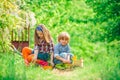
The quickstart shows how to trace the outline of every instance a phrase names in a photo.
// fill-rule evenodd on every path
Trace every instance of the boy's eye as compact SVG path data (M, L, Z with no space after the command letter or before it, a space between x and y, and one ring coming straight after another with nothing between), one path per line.
M64 40L69 40L67 38Z
M63 38L61 39L67 41L69 39L65 38Z

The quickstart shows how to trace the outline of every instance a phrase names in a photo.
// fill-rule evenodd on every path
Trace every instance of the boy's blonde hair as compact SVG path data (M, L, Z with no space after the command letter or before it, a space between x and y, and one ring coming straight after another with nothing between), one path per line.
M43 34L46 42L49 43L50 43L51 40L52 42L52 38L49 31L45 26L46 25L41 24L37 27L41 27L42 29ZM39 41L37 33L37 30L35 28L34 39L35 43L33 44L38 45Z
M58 41L59 43L61 39L69 40L68 41L68 43L70 39L70 35L66 32L61 32L58 36Z

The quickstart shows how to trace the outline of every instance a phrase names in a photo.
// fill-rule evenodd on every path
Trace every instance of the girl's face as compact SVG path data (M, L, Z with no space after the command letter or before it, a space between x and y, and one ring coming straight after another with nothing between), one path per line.
M64 46L68 44L68 39L64 38L62 38L61 40L60 38L60 43Z
M36 32L38 36L40 39L44 39L44 36L42 31L38 31L38 29Z

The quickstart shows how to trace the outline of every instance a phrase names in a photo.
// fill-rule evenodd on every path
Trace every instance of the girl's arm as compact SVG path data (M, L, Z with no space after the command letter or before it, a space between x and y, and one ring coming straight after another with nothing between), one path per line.
M50 62L51 66L54 66L53 57L54 59L54 52L53 54L54 50L54 45L52 41L50 43L50 47L49 45L50 49Z
M35 49L34 52L34 56L32 62L33 60L33 62L37 60L38 53L38 49Z
M50 60L51 65L54 66L53 59L53 55L55 54L51 53Z

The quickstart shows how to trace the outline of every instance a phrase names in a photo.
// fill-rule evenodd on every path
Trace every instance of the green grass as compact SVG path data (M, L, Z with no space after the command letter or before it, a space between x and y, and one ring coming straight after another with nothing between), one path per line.
M1 64L0 65L0 79L3 80L34 80L32 79L37 80L79 80L77 79L82 80L100 80L98 79L102 80L101 73L106 73L108 72L104 69L108 69L108 70L113 68L116 64L111 64L113 63L117 63L117 58L111 57L109 56L111 55L107 55L108 57L101 56L101 59L97 61L95 61L91 59L84 59L84 66L83 68L77 67L70 71L66 71L52 70L44 70L40 67L33 64L32 64L28 67L24 65L24 61L23 61L22 57L17 54L12 53L10 54L11 53L7 53L4 55L0 55L1 59L0 57L0 63L3 63ZM109 61L112 59L112 62ZM104 75L102 75L102 76L106 76Z
M21 58L18 54L10 53L12 54L1 55L0 62L1 63L3 63L0 66L1 72L0 76L1 80L34 80L32 79L39 80L62 80L62 79L66 80L70 80L85 79L92 79L99 78L100 73L99 73L97 69L99 69L98 65L93 64L93 62L91 63L86 63L84 64L84 68L78 68L80 67L73 69L75 70L70 71L66 71L50 70L43 70L41 67L33 65L29 66L30 67L25 66L23 61L22 56ZM96 77L92 76L95 75L96 75Z

